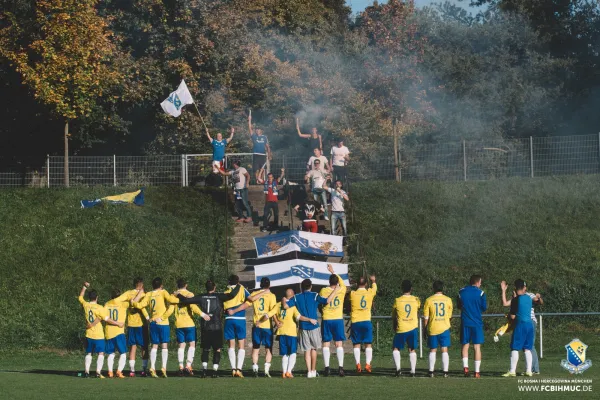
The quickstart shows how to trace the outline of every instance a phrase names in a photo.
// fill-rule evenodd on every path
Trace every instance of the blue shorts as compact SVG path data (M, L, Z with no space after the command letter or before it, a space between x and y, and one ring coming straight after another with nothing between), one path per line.
M141 327L129 327L127 331L127 345L130 347L135 345L143 346L141 347L146 347L148 343L148 337L149 335L147 326L143 326Z
M151 343L154 345L166 343L169 343L170 339L170 329L169 325L159 325L155 322L150 322L150 335Z
M103 339L92 339L86 338L86 354L97 353L104 353L105 351L105 340Z
M397 348L403 350L406 345L410 349L416 349L418 346L418 328L411 331L400 333L396 333L393 340L393 348Z
M127 352L126 339L124 334L121 334L113 338L106 340L106 353L111 354L115 353L115 348L120 354L124 354Z
M533 330L533 326L531 322L527 323L520 322L516 323L512 334L510 346L511 350L519 351L524 350L531 350L533 346L534 336Z
M461 336L460 334L461 344L463 345L471 343L474 344L484 344L484 334L482 326L478 327L466 326L461 325Z
M450 331L449 329L437 335L430 335L427 341L429 349L436 349L439 347L450 347L451 341Z
M373 327L371 321L362 321L358 322L352 323L351 328L351 333L350 337L353 344L371 344L373 340Z
M346 340L344 329L344 322L342 318L337 320L322 320L322 338L323 342L331 342L332 340L337 341L342 341Z
M185 328L176 328L176 333L177 343L183 343L196 342L196 328L194 327L189 327Z
M224 340L232 340L236 339L238 340L242 340L246 338L246 323L245 319L226 319L224 325Z
M270 329L254 327L252 329L252 336L253 348L256 349L260 348L261 345L267 348L272 348L273 340L273 331Z
M289 355L297 353L297 337L291 336L284 335L279 336L280 356Z

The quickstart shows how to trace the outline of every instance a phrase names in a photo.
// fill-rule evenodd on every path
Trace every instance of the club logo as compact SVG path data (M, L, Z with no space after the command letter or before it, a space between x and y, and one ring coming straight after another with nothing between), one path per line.
M298 265L296 266L292 266L291 268L291 272L293 276L297 276L304 279L312 278L314 274L314 269L309 267Z
M567 353L567 359L561 361L561 366L572 374L580 374L592 366L591 360L586 360L586 351L588 346L578 339L573 339L570 343L565 346Z
M178 95L176 94L171 94L167 100L173 104L177 108L175 109L179 110L181 106L181 101Z

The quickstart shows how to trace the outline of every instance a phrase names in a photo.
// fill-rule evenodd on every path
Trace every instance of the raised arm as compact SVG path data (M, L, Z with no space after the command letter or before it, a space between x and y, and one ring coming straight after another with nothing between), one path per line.
M84 283L80 291L78 298L81 304L84 304L85 302L84 297L86 290L89 286L90 285L88 282L84 282Z
M296 127L298 135L299 136L302 138L310 138L310 134L302 134L300 130L299 121L298 117L297 119L296 117Z
M533 297L533 302L537 305L543 305L544 303L540 293L536 293L534 299Z
M278 182L281 182L283 179L285 175L285 168L281 168L281 174L279 178L278 177Z
M249 109L248 122L248 131L250 136L252 136L252 118L251 109Z
M227 140L228 145L232 140L234 136L234 127L231 127L231 132L230 136Z
M340 291L344 291L346 288L346 286L343 281L340 275L335 273L333 268L332 264L327 264L327 268L328 270L331 274L335 274L338 278L338 286Z
M511 301L506 299L506 291L508 287L506 281L501 281L500 286L501 286L502 296L502 302L503 306L509 306L511 305Z
M323 148L322 143L322 137L319 133L318 137L319 139L319 147L322 153Z
M344 200L349 201L349 197L346 192L340 192L341 195Z
M213 141L213 140L210 135L208 129L209 128L205 128L205 131L210 143L214 142Z

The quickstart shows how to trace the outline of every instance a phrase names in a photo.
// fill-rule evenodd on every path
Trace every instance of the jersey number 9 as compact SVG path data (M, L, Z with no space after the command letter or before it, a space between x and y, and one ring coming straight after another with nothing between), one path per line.
M155 313L154 312L156 301L155 299L151 299L150 303L151 309L151 314Z
M410 304L406 304L404 309L406 313L406 318L410 318L409 317L411 313L411 306Z

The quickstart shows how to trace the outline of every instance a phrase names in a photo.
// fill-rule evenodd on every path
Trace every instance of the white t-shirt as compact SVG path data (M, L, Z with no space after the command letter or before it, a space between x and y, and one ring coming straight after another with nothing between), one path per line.
M531 313L532 322L537 324L537 320L536 319L533 305L532 304ZM525 293L533 300L535 298L535 294L527 292Z
M331 150L331 154L333 159L332 162L334 167L337 166L345 166L345 161L344 157L350 154L350 153L349 149L345 146L340 147L338 146L334 146Z
M325 183L327 175L328 175L327 172L322 169L318 170L312 169L308 174L309 178L313 179L312 180L312 189L322 189L324 183Z
M340 189L340 194L336 189L330 188L328 188L328 191L331 195L331 199L332 211L335 212L344 212L344 199L342 195L347 193L345 191L341 190Z
M320 159L321 169L325 169L328 164L328 161L326 157L322 155L318 157L312 156L311 156L307 164L307 167L314 170L314 161L318 159L319 161Z
M232 178L235 185L235 189L238 190L244 189L246 186L246 178L245 174L249 173L248 172L244 167L241 167L236 170L232 170Z

